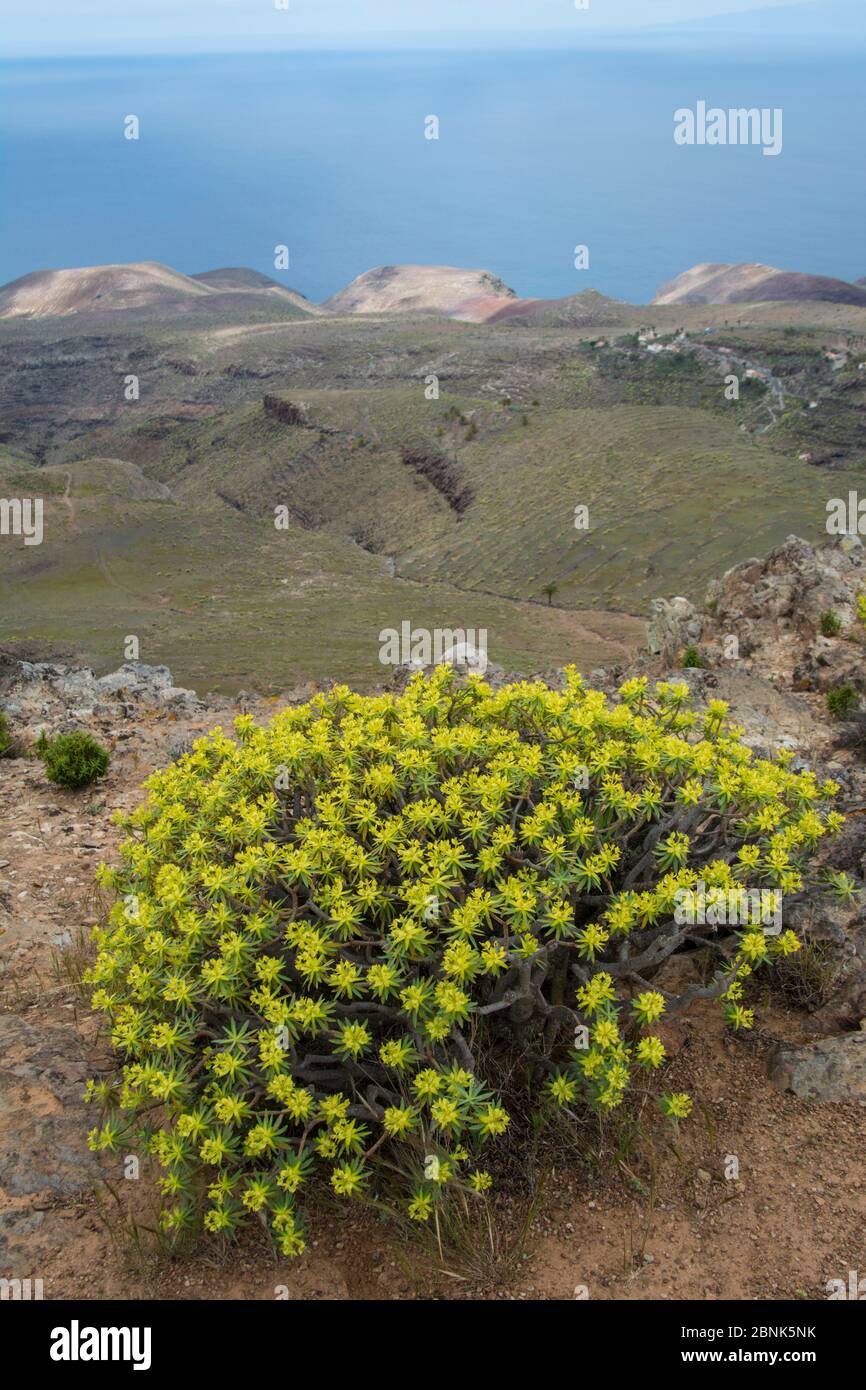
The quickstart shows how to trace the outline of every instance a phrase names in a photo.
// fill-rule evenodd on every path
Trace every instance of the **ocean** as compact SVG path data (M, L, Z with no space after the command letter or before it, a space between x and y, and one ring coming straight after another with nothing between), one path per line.
M249 266L321 301L369 267L404 261L488 268L524 296L561 296L590 287L635 302L647 302L661 283L699 261L754 261L848 279L866 275L864 238L866 126L862 118L862 55L786 53L599 50L587 51L317 52L3 61L0 71L5 97L0 114L5 215L0 232L0 282L37 269L157 259L189 274L222 266ZM782 151L773 158L754 145L676 145L674 113L704 101L709 107L782 109ZM274 271L275 246L289 247L289 270ZM124 120L138 117L139 140L124 138ZM588 248L588 269L575 269L575 246ZM430 115L439 118L438 140L424 138Z

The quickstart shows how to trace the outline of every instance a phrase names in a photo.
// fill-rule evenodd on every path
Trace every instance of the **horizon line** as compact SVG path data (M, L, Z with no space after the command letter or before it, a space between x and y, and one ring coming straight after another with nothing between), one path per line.
M419 31L383 30L352 31L337 36L326 33L212 37L202 42L201 34L175 35L164 40L134 36L94 46L93 41L58 40L36 47L32 41L0 44L0 61L123 57L262 56L279 53L310 52L442 52L530 48L534 51L579 51L607 45L678 48L688 45L712 45L714 49L726 48L748 37L751 41L772 40L775 45L794 48L866 46L866 29L862 35L831 31L819 34L787 33L774 28L742 30L734 25L720 32L697 22L585 30L527 29Z

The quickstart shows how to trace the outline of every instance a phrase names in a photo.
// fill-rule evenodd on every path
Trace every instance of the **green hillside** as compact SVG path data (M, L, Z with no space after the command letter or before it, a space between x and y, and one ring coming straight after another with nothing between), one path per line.
M388 676L378 661L378 632L401 625L488 628L491 659L515 670L542 670L572 658L585 669L617 658L639 638L650 598L679 591L700 600L710 577L795 532L814 539L823 534L827 500L860 484L866 462L866 310L826 304L640 308L585 295L487 325L401 315L244 317L239 291L229 311L207 317L123 315L0 325L0 385L8 404L0 445L5 496L43 496L47 525L42 547L0 537L0 638L72 644L104 670L119 662L125 635L139 635L143 659L168 662L178 680L204 688L273 687L331 677L372 684ZM726 401L723 382L733 363L743 382L739 401ZM122 389L130 372L140 381L140 396L130 403ZM575 528L575 507L588 508L588 530Z
M344 537L297 527L278 532L272 522L244 516L223 502L199 508L184 499L147 497L147 479L116 461L90 460L66 468L26 469L18 463L0 465L0 488L5 494L38 495L44 499L44 541L37 547L7 536L0 546L0 643L36 640L73 648L102 671L121 663L126 636L137 635L143 661L169 664L178 683L230 692L242 687L278 691L306 680L351 679L367 687L388 679L392 671L380 663L380 630L409 621L417 627L486 628L490 659L513 669L539 671L572 659L586 669L619 659L641 639L641 622L624 616L588 614L463 593L448 583L414 583L389 579L385 562Z

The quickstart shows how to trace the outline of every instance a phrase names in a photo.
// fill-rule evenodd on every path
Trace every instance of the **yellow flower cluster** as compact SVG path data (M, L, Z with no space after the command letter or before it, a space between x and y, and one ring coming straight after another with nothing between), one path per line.
M119 822L127 833L118 867L99 870L117 898L106 923L94 930L99 953L88 977L122 1063L116 1080L90 1084L89 1093L108 1113L90 1143L108 1151L139 1137L162 1167L165 1229L181 1232L203 1216L206 1230L230 1236L252 1212L265 1215L283 1252L300 1253L306 1240L298 1196L324 1164L333 1192L348 1199L370 1192L380 1160L406 1174L408 1215L425 1221L450 1184L483 1195L493 1179L476 1163L482 1146L505 1133L510 1119L490 1083L500 1039L515 1029L549 1059L550 1076L538 1097L562 1105L620 1105L635 1070L656 1071L665 1059L663 1041L649 1031L670 1004L660 989L633 988L630 965L650 970L678 929L673 916L679 893L700 884L729 894L756 882L789 894L804 887L810 852L842 819L822 808L835 789L778 761L755 760L717 700L700 715L689 709L685 684L628 681L613 705L570 669L562 691L529 681L495 691L477 677L460 684L447 666L396 694L361 696L342 686L279 714L268 728L239 717L231 737L218 727L177 762L148 779L148 800ZM743 978L763 959L798 948L792 932L772 936L753 924L743 931L719 991L734 1027L751 1021L740 1002ZM688 1096L662 1096L662 1108L674 1119L689 1113Z

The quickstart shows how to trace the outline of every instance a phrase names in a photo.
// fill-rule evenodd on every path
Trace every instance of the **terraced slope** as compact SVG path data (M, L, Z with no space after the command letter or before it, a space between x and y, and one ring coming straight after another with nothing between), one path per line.
M26 546L22 538L4 537L0 549L0 642L38 641L74 649L102 671L118 665L128 635L138 636L142 660L168 664L179 682L204 690L284 690L305 680L351 680L363 687L387 681L391 669L379 663L380 630L408 621L417 627L487 628L489 658L517 670L544 670L571 659L585 669L622 659L642 638L643 624L634 618L518 604L493 596L466 595L447 583L416 583L392 579L384 559L370 554L346 537L293 525L279 532L271 520L258 520L215 498L200 507L173 495L129 465L113 460L85 460L66 468L33 469L9 459L0 465L0 494L42 497L44 504L44 540L40 546Z
M284 394L181 431L152 473L188 499L216 496L249 515L267 518L282 504L305 530L349 537L373 553L389 557L398 576L523 600L541 597L547 585L556 584L556 604L614 607L640 613L655 594L676 588L700 596L709 580L749 553L761 553L795 529L818 538L824 530L827 497L857 482L856 473L828 476L797 457L785 457L740 429L739 418L683 405L649 407L624 404L517 408L466 395L427 403L415 387L372 391L311 391L300 400ZM578 506L588 507L589 529L575 527ZM279 401L288 410L287 422L279 418Z

